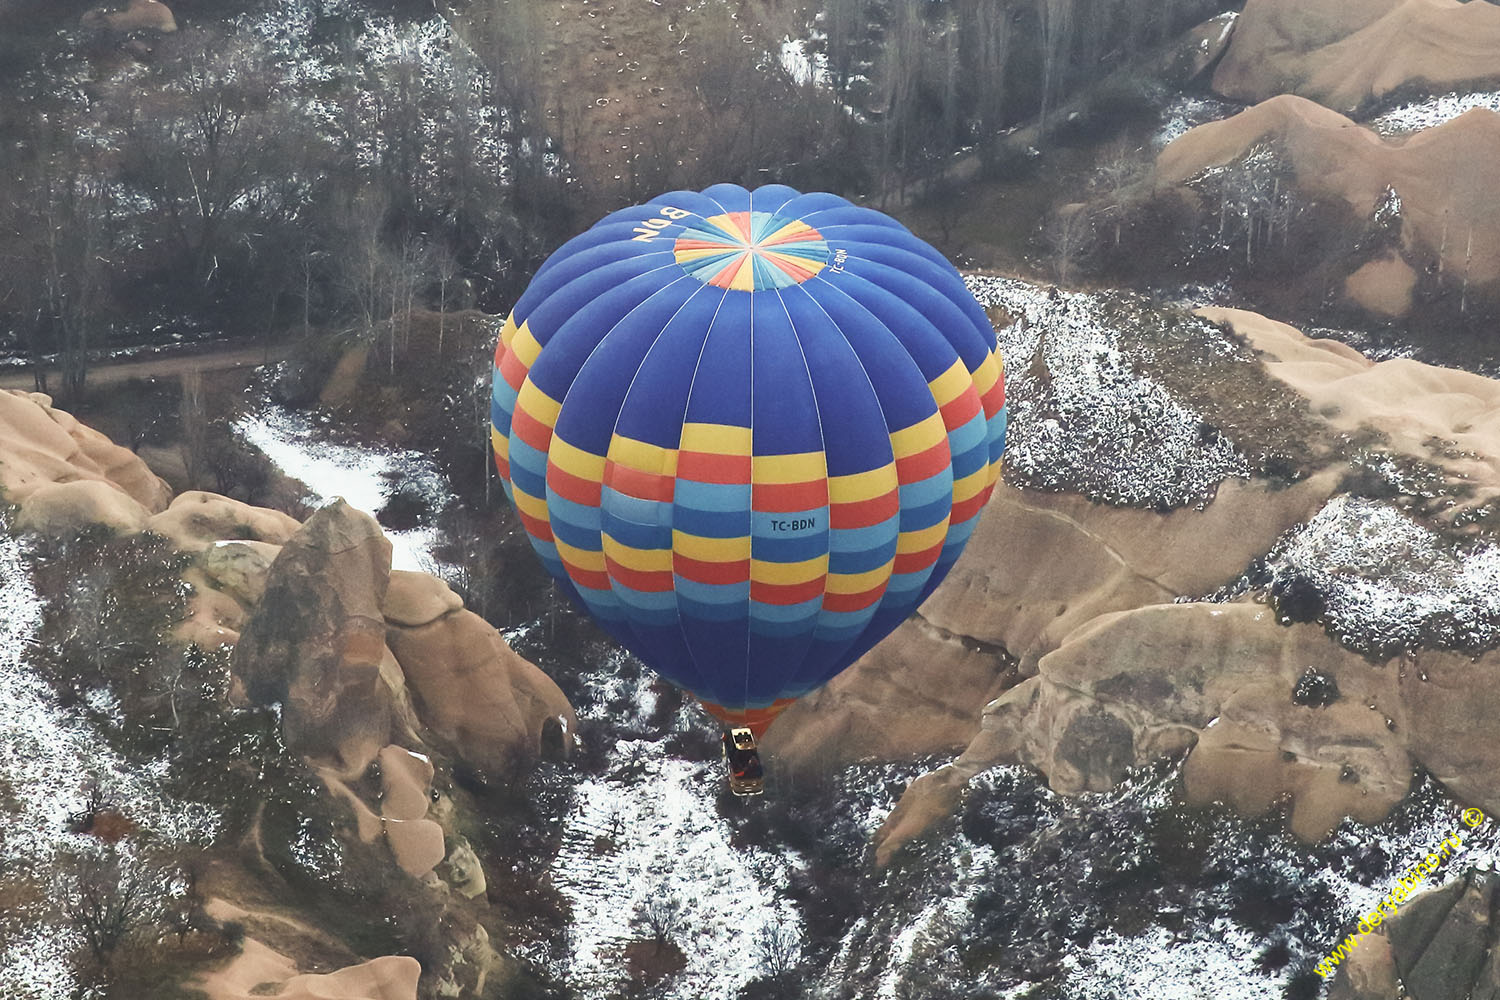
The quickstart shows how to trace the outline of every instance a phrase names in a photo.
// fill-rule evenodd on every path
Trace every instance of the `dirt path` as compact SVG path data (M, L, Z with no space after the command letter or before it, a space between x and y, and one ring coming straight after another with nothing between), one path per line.
M158 377L176 377L193 370L212 372L257 366L285 358L291 351L291 343L282 343L268 346L260 345L250 347L236 346L191 353L181 353L94 363L88 370L87 385L92 386L135 378ZM33 375L28 368L0 374L0 389L32 390L35 386ZM58 370L48 367L49 376L56 376Z

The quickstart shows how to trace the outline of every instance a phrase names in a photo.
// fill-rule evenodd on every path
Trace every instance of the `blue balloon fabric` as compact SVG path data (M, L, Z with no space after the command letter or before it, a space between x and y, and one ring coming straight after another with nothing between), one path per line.
M1006 427L1003 369L990 323L952 264L890 217L830 194L718 184L701 192L677 191L611 214L555 252L539 270L503 326L493 378L492 443L498 472L540 558L565 591L623 645L664 677L698 696L719 718L762 731L781 708L830 680L894 629L935 589L959 556L999 475Z

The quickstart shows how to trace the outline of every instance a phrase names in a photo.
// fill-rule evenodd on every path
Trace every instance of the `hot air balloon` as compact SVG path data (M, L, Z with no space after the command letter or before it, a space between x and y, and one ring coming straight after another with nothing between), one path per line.
M696 696L715 717L761 736L780 710L844 670L913 612L958 559L1000 472L1006 425L1002 364L991 325L951 263L893 219L835 196L770 185L752 191L723 183L699 192L677 191L611 214L557 250L540 268L504 325L493 367L492 444L499 475L539 557L564 591L624 647L665 678Z

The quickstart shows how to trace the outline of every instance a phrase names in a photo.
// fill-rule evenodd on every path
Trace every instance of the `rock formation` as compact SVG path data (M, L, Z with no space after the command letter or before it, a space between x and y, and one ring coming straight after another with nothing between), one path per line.
M1372 934L1365 936L1338 968L1328 992L1329 1000L1384 1000L1401 995L1416 1000L1455 1000L1492 998L1500 994L1500 930L1493 922L1500 879L1494 872L1470 871L1462 878L1409 899Z
M169 488L129 449L116 445L104 435L78 422L70 413L53 408L51 398L43 394L8 390L0 391L0 492L8 501L23 505L41 488L84 481L100 483L134 503L106 499L96 490L51 491L52 502L44 498L33 505L33 517L42 523L51 523L53 517L45 510L51 502L76 510L89 507L117 516L124 510L133 520L137 506L149 516L165 509L171 497Z
M403 956L386 956L324 974L300 974L292 960L254 939L247 939L240 954L224 968L200 977L197 984L211 1000L248 1000L269 995L291 1000L416 1000L418 980L422 970L416 959ZM267 987L276 989L274 993L267 993Z
M571 742L577 725L573 710L554 682L533 664L516 654L494 628L474 613L460 607L435 614L430 620L409 625L390 620L385 638L409 684L424 723L479 771L498 775L510 772L518 762L546 753L562 754ZM424 616L411 614L423 604L435 611L450 604L439 595L424 602L404 602L400 610L408 622Z
M1500 115L1481 107L1403 140L1387 140L1333 111L1300 97L1279 95L1230 118L1191 129L1163 149L1156 163L1156 185L1196 199L1188 183L1201 175L1238 162L1257 149L1272 147L1290 167L1297 190L1307 199L1336 198L1345 203L1357 219L1371 219L1391 187L1399 197L1399 244L1403 258L1452 277L1467 274L1471 288L1500 280L1500 204L1490 195L1500 182ZM1386 311L1393 303L1383 295L1376 308ZM1362 281L1357 278L1349 293L1357 297ZM1488 4L1470 5L1487 7L1500 19L1500 10Z
M1349 111L1400 88L1420 83L1439 92L1451 88L1464 88L1500 77L1500 10L1487 3L1462 3L1457 0L1249 0L1237 22L1232 40L1212 79L1214 91L1234 99L1255 103L1282 93L1295 93L1340 111Z
M282 548L267 576L264 594L236 644L231 668L255 702L284 704L284 725L289 748L311 756L335 759L350 772L362 772L381 747L393 742L394 727L403 714L404 686L385 649L382 607L390 569L390 544L373 518L339 501L318 510Z
M168 6L158 0L131 0L126 9L111 11L100 7L87 12L79 19L82 27L108 31L117 34L127 34L138 31L147 31L166 34L176 32L178 28L174 15Z

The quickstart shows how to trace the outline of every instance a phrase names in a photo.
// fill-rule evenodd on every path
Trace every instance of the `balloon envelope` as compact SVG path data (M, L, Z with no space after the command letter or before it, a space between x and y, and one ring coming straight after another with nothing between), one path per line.
M893 219L830 194L718 185L701 192L677 191L611 214L555 252L539 270L504 325L494 364L491 441L499 474L539 556L558 583L615 638L661 675L698 696L721 718L762 731L782 706L827 682L904 620L937 586L957 559L999 474L1006 424L1002 365L991 324L949 262Z

